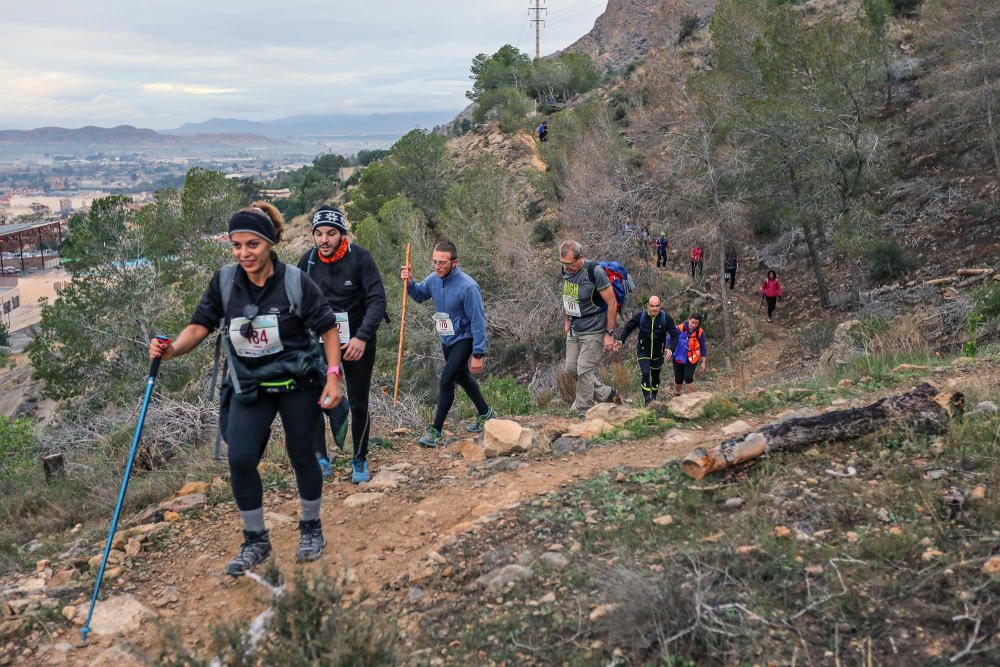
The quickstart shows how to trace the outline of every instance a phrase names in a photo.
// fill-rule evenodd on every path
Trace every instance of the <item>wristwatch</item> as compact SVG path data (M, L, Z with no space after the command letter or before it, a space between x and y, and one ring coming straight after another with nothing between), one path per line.
M329 366L327 370L327 375L336 375L338 378L343 379L343 375L342 370L340 364L337 365Z
M612 336L613 338L615 330L613 328L611 329L607 329L606 331L606 335Z
M486 355L483 353L474 353L473 352L472 357L476 359L483 359Z

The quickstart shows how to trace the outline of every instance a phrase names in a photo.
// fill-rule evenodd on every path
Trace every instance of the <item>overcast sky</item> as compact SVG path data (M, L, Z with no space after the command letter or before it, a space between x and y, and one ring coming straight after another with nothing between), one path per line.
M0 112L0 129L24 129L48 125L69 126L127 124L164 129L219 116L263 121L301 113L457 110L465 107L470 61L478 52L492 53L507 42L534 54L534 31L527 8L534 0L364 0L360 2L288 0L261 2L254 0L103 0L96 2L37 0L5 1L0 22L0 90L4 91ZM607 0L547 0L548 20L542 32L542 55L564 47L589 31Z

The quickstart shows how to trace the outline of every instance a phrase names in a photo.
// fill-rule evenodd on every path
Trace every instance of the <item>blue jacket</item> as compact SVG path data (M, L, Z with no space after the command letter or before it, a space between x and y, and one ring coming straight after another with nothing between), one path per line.
M452 321L455 332L454 336L439 336L442 345L448 347L463 339L473 339L473 354L485 354L487 345L485 312L479 286L473 279L456 266L443 280L433 272L420 283L411 280L408 286L408 294L419 303L432 298L436 312L448 313Z

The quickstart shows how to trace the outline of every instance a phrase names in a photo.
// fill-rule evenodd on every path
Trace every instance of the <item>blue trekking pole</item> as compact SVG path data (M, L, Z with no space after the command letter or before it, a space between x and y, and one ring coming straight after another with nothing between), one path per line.
M81 631L82 643L86 642L90 629L91 619L95 608L114 536L116 531L132 468L137 451L151 395L162 359L158 357L152 360L146 384L146 389L133 439L116 506L109 530L105 548L85 624ZM164 335L155 335L156 339L165 342L169 342L170 338Z

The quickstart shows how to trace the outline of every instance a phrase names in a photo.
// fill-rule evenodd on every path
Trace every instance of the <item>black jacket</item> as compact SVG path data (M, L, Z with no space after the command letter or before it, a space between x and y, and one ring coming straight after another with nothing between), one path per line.
M662 359L669 339L675 329L675 325L669 314L662 310L655 320L648 315L647 311L643 309L635 313L623 328L620 340L623 341L630 335L633 330L638 330L637 359Z
M293 352L311 350L315 339L310 333L320 336L336 326L335 316L314 282L303 276L301 314L297 316L290 315L290 307L284 286L285 264L272 255L275 273L260 288L250 283L244 270L239 266L234 276L227 311L223 313L219 271L214 274L191 319L191 323L204 326L210 330L215 330L223 319L227 330L232 319L242 317L246 304L257 304L259 315L278 315L278 331L285 351L257 358L240 358L248 368L259 368L275 362L284 355L290 358L297 356Z
M352 337L368 342L374 339L378 327L386 314L386 297L380 273L369 251L358 245L351 243L348 251L342 259L333 263L326 263L321 260L315 247L306 252L298 262L298 267L309 274L319 287L334 312L347 312Z
M726 271L729 272L736 271L737 269L738 261L736 253L728 253L725 257L724 266Z

